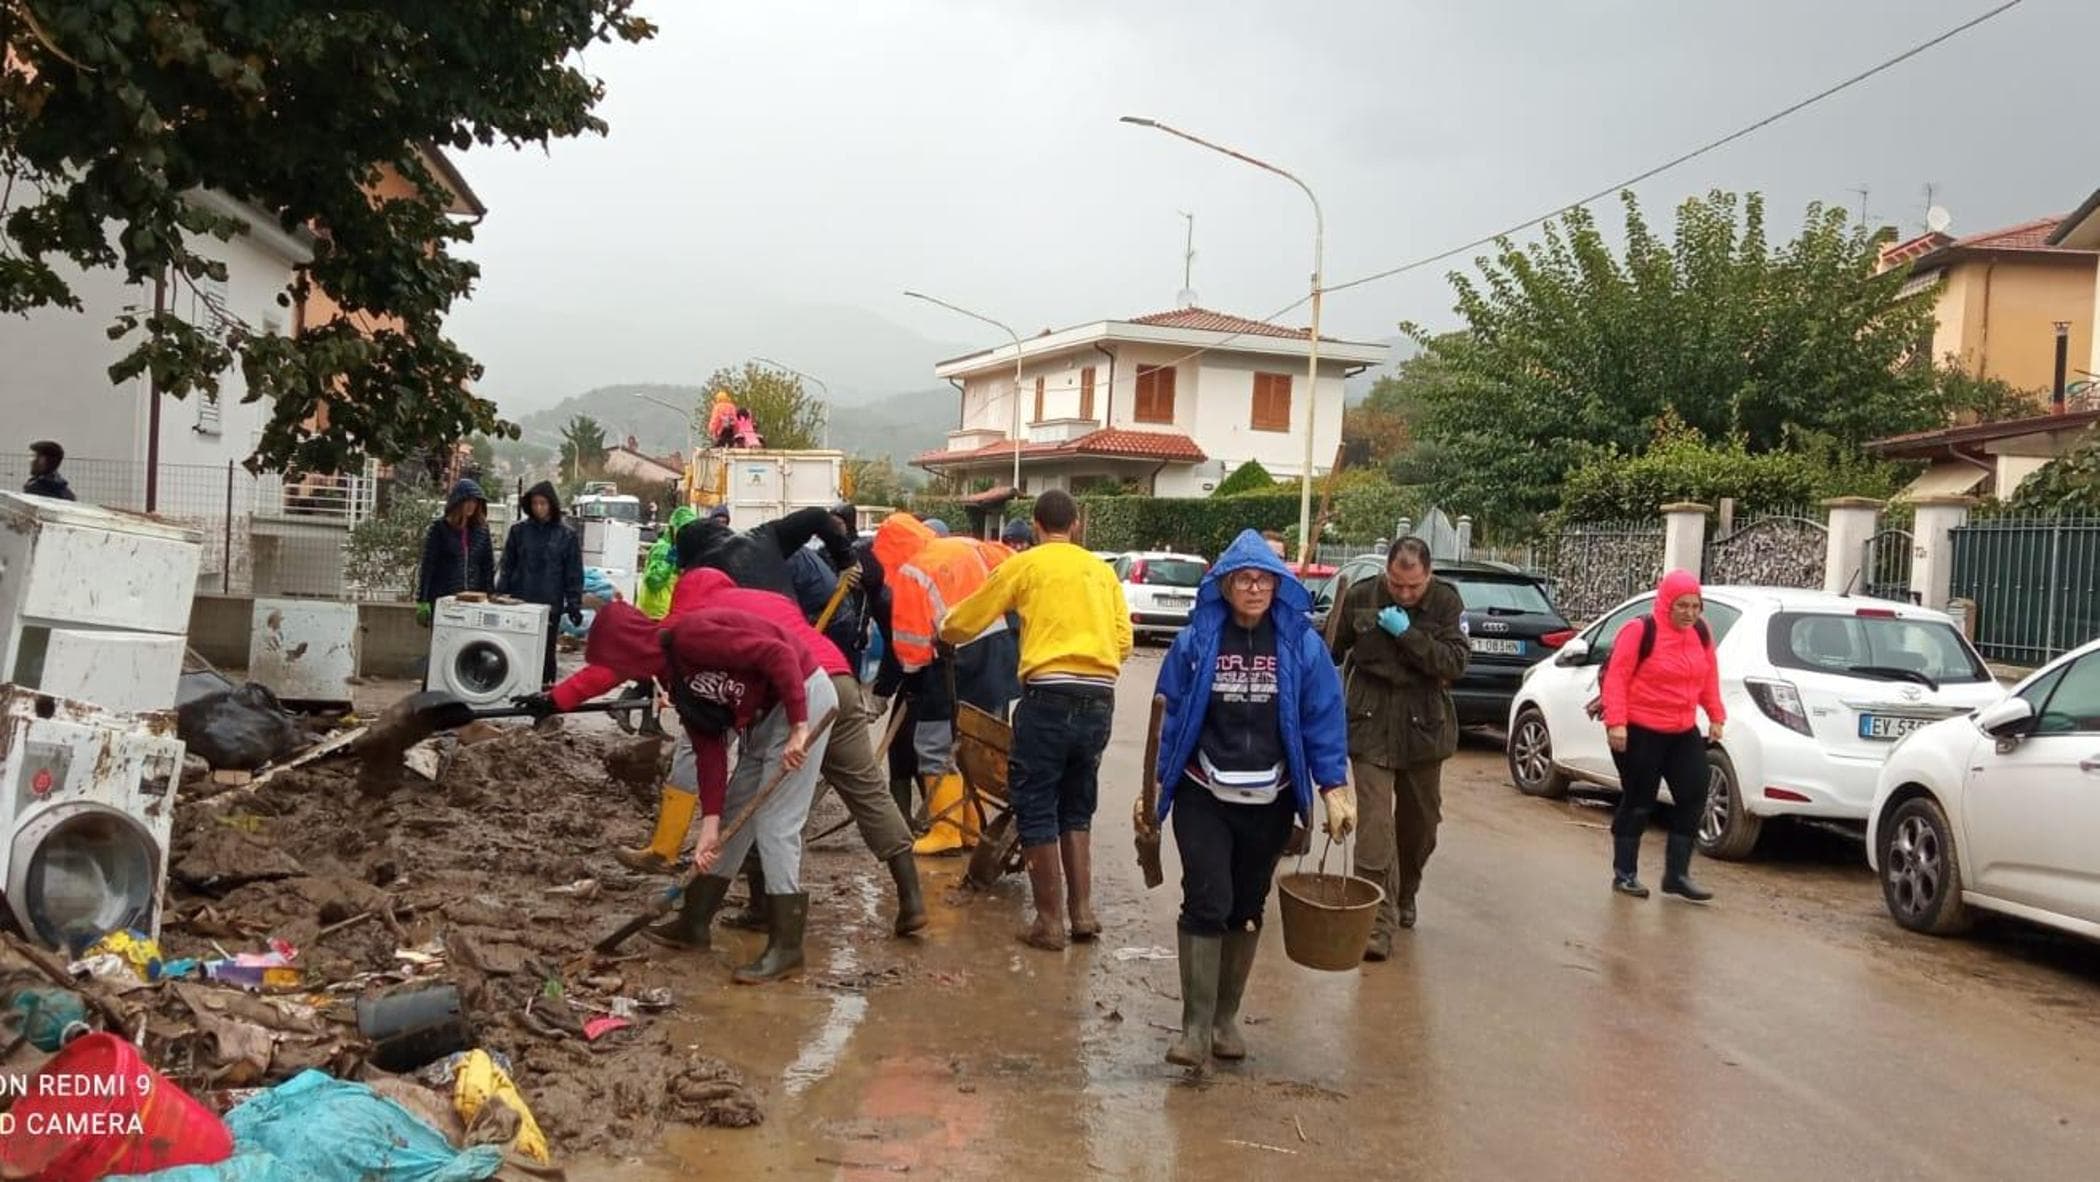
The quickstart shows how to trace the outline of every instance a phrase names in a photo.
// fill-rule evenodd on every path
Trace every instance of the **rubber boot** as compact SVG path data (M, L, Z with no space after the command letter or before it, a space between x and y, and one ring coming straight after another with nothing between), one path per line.
M1713 893L1701 887L1689 878L1689 868L1694 849L1694 837L1673 835L1668 838L1666 849L1666 871L1660 888L1664 894L1676 895L1689 901L1703 903L1713 899Z
M1102 931L1102 926L1091 905L1091 870L1090 831L1073 831L1061 835L1059 844L1066 897L1070 936L1074 942L1086 942L1096 939Z
M928 832L914 844L913 852L920 855L952 854L976 845L978 825L972 809L964 804L965 794L962 779L958 773L951 772L939 777L929 794L928 813L932 819Z
M1064 907L1065 901L1060 846L1047 844L1024 848L1024 859L1029 877L1035 913L1034 923L1017 934L1017 938L1024 944L1047 951L1062 951L1067 943Z
M1649 888L1639 882L1637 875L1640 841L1639 837L1615 836L1613 840L1613 891L1637 898L1647 898L1650 894Z
M1212 1028L1212 1055L1221 1060L1236 1061L1246 1058L1246 1047L1237 1023L1241 1001L1253 966L1261 930L1254 930L1229 932L1222 940L1216 1007Z
M710 923L731 884L731 879L717 876L701 876L684 891L679 909L675 915L645 929L643 935L659 943L672 947L705 950L711 947Z
M914 825L913 782L909 777L898 777L891 780L890 789L901 814L906 820L907 826L913 828L916 836L916 826Z
M1178 958L1183 1005L1182 1034L1166 1053L1168 1063L1202 1069L1213 1051L1213 1031L1218 1003L1223 939L1216 936L1199 936L1178 931Z
M691 791L666 785L661 790L659 807L653 836L648 845L639 849L614 849L614 859L627 869L646 874L670 874L675 867L680 850L697 805L697 794Z
M770 894L763 897L769 921L767 945L758 960L735 971L731 979L739 984L760 984L779 980L800 971L804 963L803 943L810 896L806 893Z
M746 931L766 931L769 923L769 914L765 902L767 897L762 863L754 847L747 855L742 868L748 899L744 908L725 917L722 922L725 927Z
M898 901L898 909L894 929L896 936L907 936L924 928L928 921L920 879L912 853L907 850L892 856L886 863L894 880Z

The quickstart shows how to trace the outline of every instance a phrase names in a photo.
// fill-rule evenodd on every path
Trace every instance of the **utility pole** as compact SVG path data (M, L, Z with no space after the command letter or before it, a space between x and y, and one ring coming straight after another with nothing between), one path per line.
M1184 263L1184 277L1183 290L1192 290L1192 267L1195 254L1193 247L1193 212L1178 211L1185 220L1186 224Z

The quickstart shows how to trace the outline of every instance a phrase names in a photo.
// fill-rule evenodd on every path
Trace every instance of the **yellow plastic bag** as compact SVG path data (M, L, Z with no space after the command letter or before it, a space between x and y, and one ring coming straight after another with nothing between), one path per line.
M161 950L156 941L135 930L120 929L108 933L83 953L80 960L89 960L101 954L115 955L125 961L135 972L141 982L155 979L157 968L162 959Z
M470 1129L488 1101L493 1099L512 1110L518 1117L518 1130L510 1145L513 1150L539 1164L551 1164L551 1155L547 1141L530 1110L508 1074L498 1067L485 1051L473 1050L460 1061L455 1072L455 1106L463 1121Z

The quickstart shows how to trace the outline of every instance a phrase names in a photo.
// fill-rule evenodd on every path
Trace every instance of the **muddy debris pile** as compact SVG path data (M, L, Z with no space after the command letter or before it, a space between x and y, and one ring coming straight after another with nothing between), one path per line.
M245 992L214 983L163 982L116 991L97 981L98 1000L146 1027L148 1052L169 1076L197 1094L274 1084L312 1066L345 1078L367 1080L477 1047L504 1061L558 1155L646 1148L666 1123L745 1126L762 1120L759 1104L734 1067L688 1048L706 1036L673 1002L678 958L645 956L640 938L612 957L592 953L590 943L644 907L663 882L625 872L608 854L616 844L640 845L666 751L657 740L564 731L558 724L445 739L435 780L411 774L382 798L360 793L355 759L318 761L230 791L205 780L186 785L177 812L161 950L168 962L290 947L292 972ZM435 1002L447 1017L403 1042L373 1042L360 1033L359 1002L418 993L393 1008Z

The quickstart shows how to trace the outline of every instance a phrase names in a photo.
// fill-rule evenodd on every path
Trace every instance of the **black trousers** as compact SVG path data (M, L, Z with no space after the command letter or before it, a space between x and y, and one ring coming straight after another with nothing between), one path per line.
M1626 751L1612 753L1622 786L1611 827L1613 836L1639 838L1645 831L1651 813L1657 809L1659 788L1666 781L1673 797L1667 821L1672 836L1694 837L1707 801L1708 777L1704 737L1697 728L1669 734L1630 724Z
M1182 865L1183 898L1179 929L1197 936L1220 936L1229 931L1259 930L1275 868L1289 840L1296 815L1293 796L1288 785L1275 801L1260 805L1224 802L1203 786L1184 778L1175 790L1171 809L1172 829Z
M556 682L556 663L558 643L560 636L560 612L556 609L550 620L543 657L543 670L542 683L543 687L550 686Z

